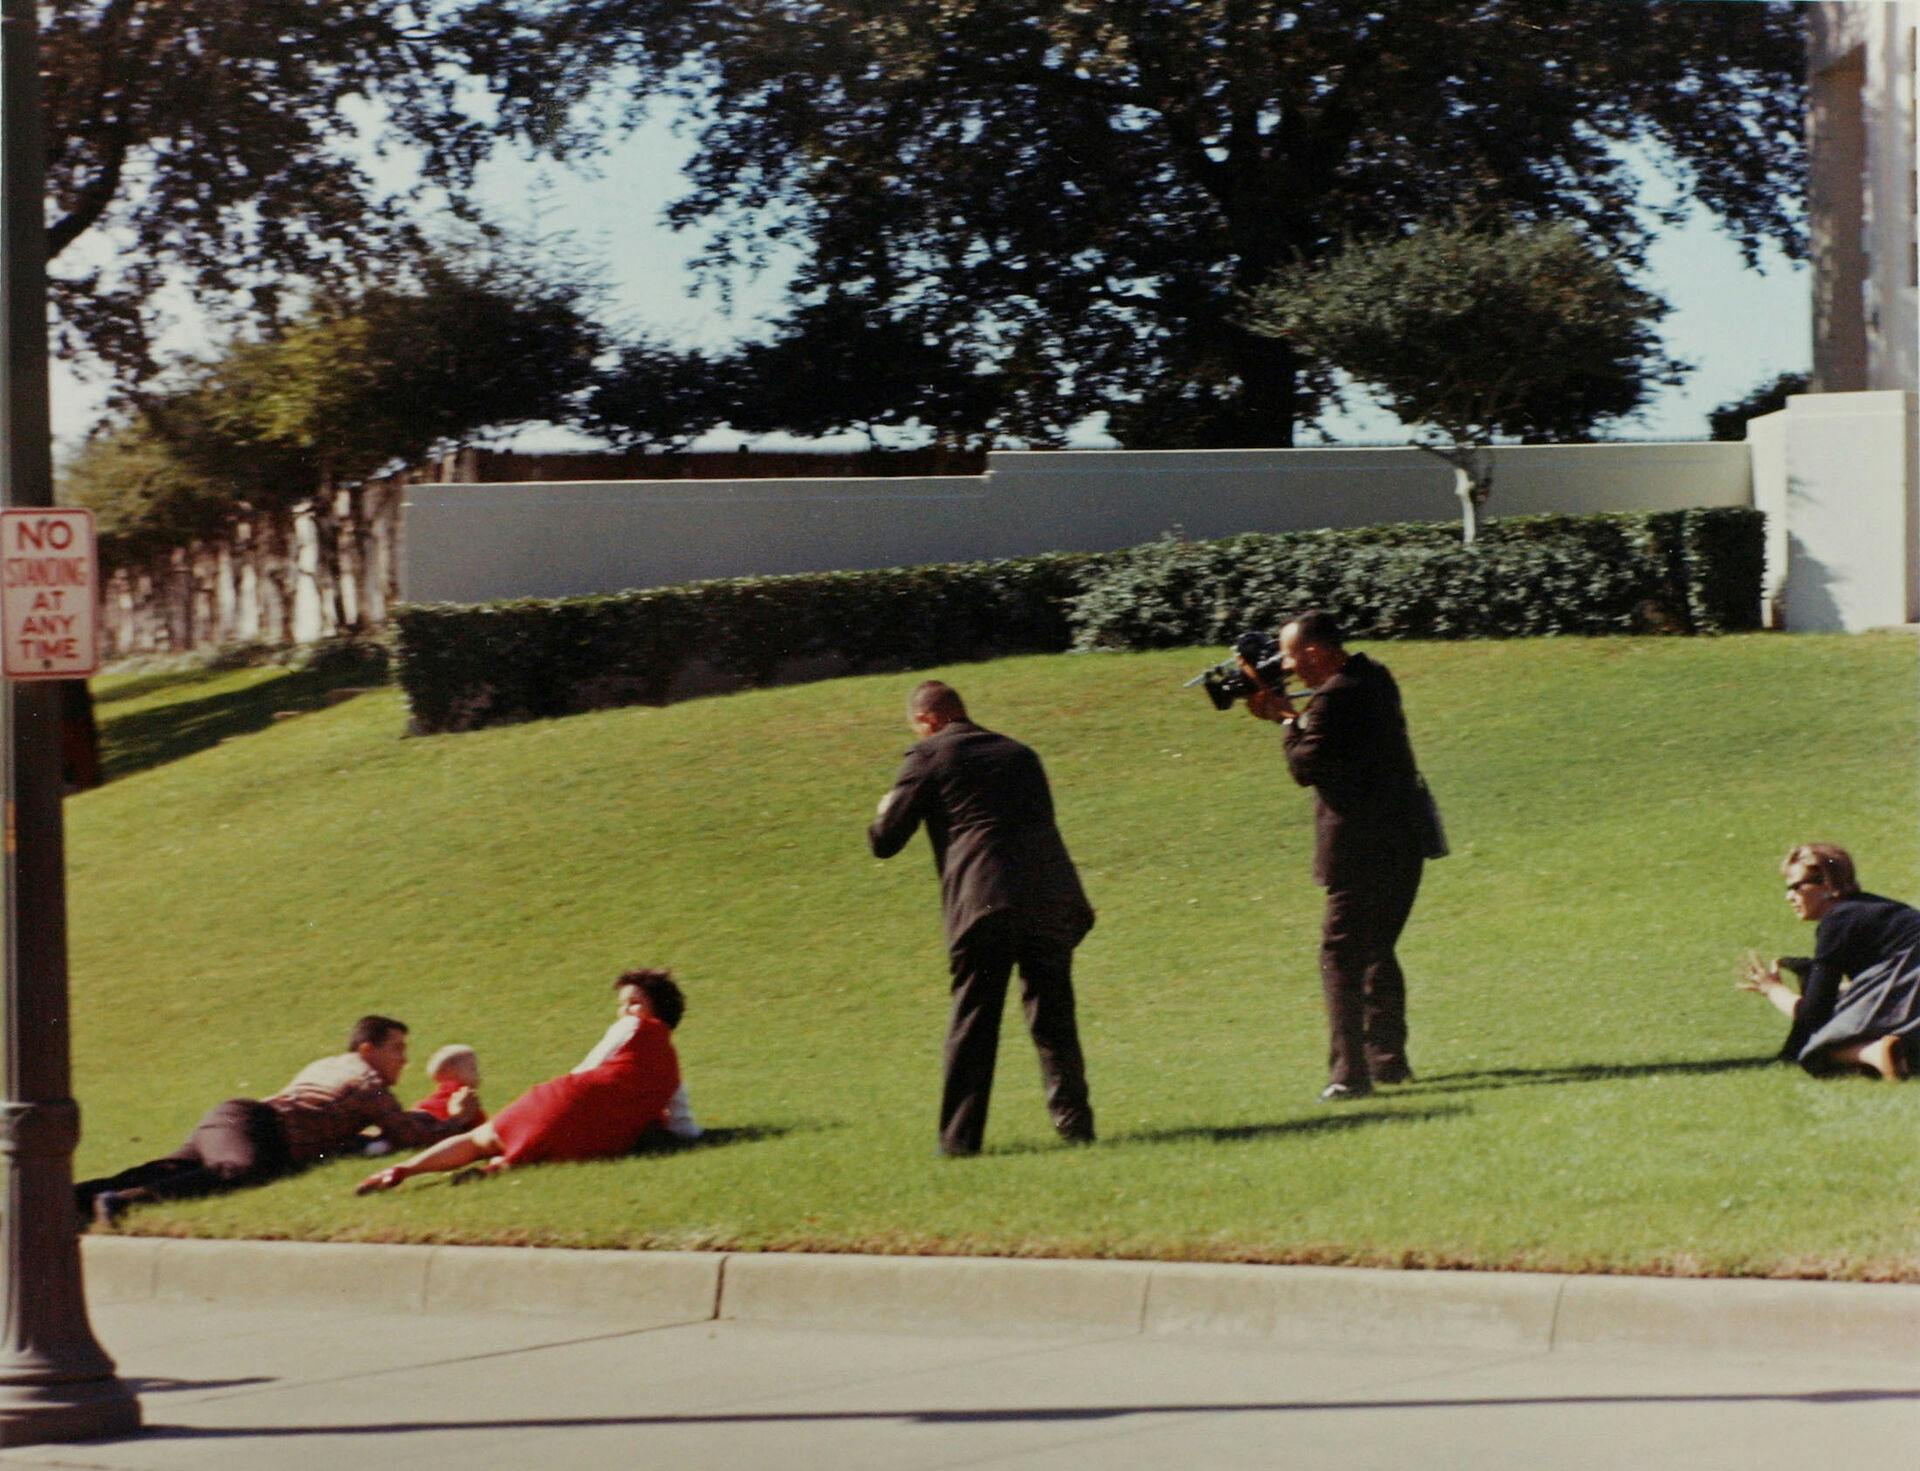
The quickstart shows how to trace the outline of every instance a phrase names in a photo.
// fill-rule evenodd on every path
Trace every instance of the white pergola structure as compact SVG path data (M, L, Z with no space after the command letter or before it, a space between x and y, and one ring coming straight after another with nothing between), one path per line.
M1920 621L1920 433L1916 429L1916 390L1920 387L1920 187L1916 183L1916 62L1920 7L1916 0L1847 0L1813 6L1809 18L1809 216L1813 270L1813 392L1790 399L1785 411L1750 422L1756 504L1769 513L1769 587L1774 621L1795 630L1850 630Z

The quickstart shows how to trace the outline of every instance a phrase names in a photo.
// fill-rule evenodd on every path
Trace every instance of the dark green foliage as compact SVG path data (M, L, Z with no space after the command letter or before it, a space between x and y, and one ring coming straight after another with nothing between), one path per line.
M1696 632L1719 633L1749 630L1759 627L1759 591L1765 571L1765 525L1762 513L1734 508L1681 512L1688 608Z
M715 581L591 598L403 607L395 615L400 674L418 730L436 732L668 699L682 693L751 686L828 673L912 668L950 660L1066 649L1071 639L1066 610L1088 557L1057 555L1024 560Z
M401 607L395 616L399 672L418 732L436 733L826 675L916 668L1014 653L1106 648L1146 649L1223 643L1249 627L1275 627L1291 612L1314 606L1336 609L1357 637L1454 638L1629 632L1718 632L1758 626L1763 516L1746 508L1663 513L1509 518L1494 524L1475 548L1462 547L1449 523L1418 523L1189 542L1171 539L1107 554L1061 554L1018 560L714 581L588 598Z
M1255 296L1250 326L1339 364L1407 424L1424 426L1438 452L1460 452L1504 436L1537 441L1586 437L1598 423L1636 411L1656 388L1680 382L1684 366L1667 355L1656 330L1667 304L1634 285L1626 269L1581 228L1568 222L1526 227L1504 218L1480 221L1463 218L1348 248L1318 265L1300 262L1283 269Z
M1516 0L1154 0L1044 6L990 0L732 0L465 0L447 37L468 71L490 78L502 128L556 154L591 144L600 120L637 120L656 99L679 105L698 143L669 220L700 235L699 266L719 283L795 254L791 315L774 324L774 364L809 363L831 382L868 357L853 414L873 424L915 421L942 442L1050 442L1078 418L1100 411L1127 447L1285 445L1317 411L1329 360L1245 327L1247 297L1288 263L1326 261L1352 241L1393 235L1445 206L1532 223L1573 220L1635 264L1657 228L1703 203L1752 255L1768 240L1803 249L1804 6ZM844 413L791 395L792 379L754 375L745 382L767 417ZM1672 206L1645 210L1635 169L1651 151L1685 190Z
M1747 420L1784 409L1789 396L1809 392L1810 378L1806 372L1784 372L1758 385L1742 399L1723 404L1709 413L1708 420L1711 438L1717 441L1739 441L1745 439Z
M459 76L460 54L438 37L442 5L411 0L358 0L345 4L290 3L286 0L40 0L39 13L47 155L47 240L57 346L64 356L87 355L133 382L155 372L154 341L166 328L167 284L183 287L207 313L266 324L276 320L290 286L363 277L417 244L412 205L444 214L444 190L461 197L486 146L479 92ZM66 250L91 234L110 243L91 250ZM409 171L395 143L412 147Z
M1631 632L1718 632L1757 627L1764 523L1761 513L1741 507L1681 512L1509 518L1493 523L1474 547L1462 547L1449 524L1425 523L1270 535L1252 534L1203 544L1168 540L1104 557L1073 606L1076 648L1151 648L1227 642L1246 628L1274 628L1292 614L1311 607L1332 608L1355 637L1452 638Z

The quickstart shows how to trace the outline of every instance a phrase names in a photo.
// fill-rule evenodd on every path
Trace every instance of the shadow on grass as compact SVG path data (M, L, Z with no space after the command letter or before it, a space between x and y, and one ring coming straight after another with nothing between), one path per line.
M1351 1105L1337 1105L1340 1111L1311 1117L1263 1123L1213 1126L1197 1125L1130 1131L1111 1136L1111 1144L1156 1144L1191 1142L1236 1143L1284 1137L1304 1137L1338 1134L1375 1126L1427 1122L1472 1112L1466 1104L1455 1103L1425 1107L1354 1110Z
M1261 1123L1211 1126L1197 1125L1126 1131L1103 1136L1093 1148L1192 1142L1239 1143L1281 1137L1306 1137L1341 1133L1377 1125L1415 1123L1471 1113L1468 1104L1454 1103L1421 1108L1355 1110L1349 1105L1340 1105L1340 1111L1312 1117ZM982 1156L1000 1156L1052 1152L1071 1147L1058 1142L1038 1143L1021 1142L984 1148Z
M1701 1076L1757 1070L1781 1065L1772 1055L1663 1062L1570 1065L1538 1068L1501 1068L1428 1075L1411 1086L1411 1097L1427 1097L1446 1093L1483 1091L1515 1087L1545 1086L1612 1081L1642 1077Z
M675 1154L778 1139L800 1131L795 1125L742 1125L705 1128L696 1139L684 1139L662 1132L651 1132L628 1153L638 1155ZM843 1126L829 1123L807 1126L806 1132L816 1132Z
M213 669L161 672L116 680L110 687L90 689L97 710L168 690L185 690L193 686L213 683L223 679L228 671Z
M109 781L172 762L212 747L233 737L268 729L279 714L301 714L321 709L379 684L365 669L326 671L291 671L246 687L117 716L113 715L111 702L103 701L99 721L104 778ZM178 687L180 676L154 676L157 682ZM115 692L115 699L130 698L125 689Z

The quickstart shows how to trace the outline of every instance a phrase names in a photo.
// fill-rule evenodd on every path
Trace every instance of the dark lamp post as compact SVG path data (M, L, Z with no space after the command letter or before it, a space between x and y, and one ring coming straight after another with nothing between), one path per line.
M0 1329L0 1447L128 1434L140 1427L140 1405L92 1334L83 1294L72 1183L72 1159L80 1118L70 1088L58 684L0 680L0 796L3 800L5 1098L0 1103L0 1155L6 1190L0 1213L0 1270L4 1270L4 1315ZM12 509L52 505L45 281L44 160L34 0L0 0L0 390L0 505Z

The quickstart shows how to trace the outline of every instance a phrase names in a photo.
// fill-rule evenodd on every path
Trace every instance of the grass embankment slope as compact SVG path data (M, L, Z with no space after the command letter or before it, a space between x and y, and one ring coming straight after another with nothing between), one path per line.
M1047 757L1065 830L1102 917L1077 967L1083 1029L1102 1142L1077 1152L1052 1144L1017 1011L1010 1010L986 1155L942 1162L931 1147L946 970L924 840L888 866L867 856L861 831L907 740L899 712L912 676L855 679L429 739L403 739L400 696L383 689L131 775L68 803L77 1091L86 1109L83 1175L170 1149L213 1100L271 1092L369 1010L395 1013L414 1027L409 1099L428 1089L416 1061L449 1039L476 1045L493 1107L576 1061L610 1016L609 978L633 963L671 963L691 996L680 1044L697 1111L721 1141L676 1155L531 1170L461 1189L421 1181L389 1197L351 1198L363 1163L341 1162L261 1191L137 1213L135 1230L322 1239L1076 1255L1920 1278L1920 1087L1817 1081L1767 1063L1783 1031L1774 1011L1732 987L1742 947L1804 952L1773 864L1793 840L1844 841L1877 891L1919 895L1914 641L1891 636L1409 644L1381 650L1401 678L1420 755L1446 810L1456 855L1433 866L1405 942L1417 1084L1335 1111L1314 1104L1324 1057L1308 796L1285 779L1275 730L1178 688L1213 652L1017 659L950 670L983 722L1027 739ZM185 686L175 719L191 723L205 700L274 701L255 674Z

